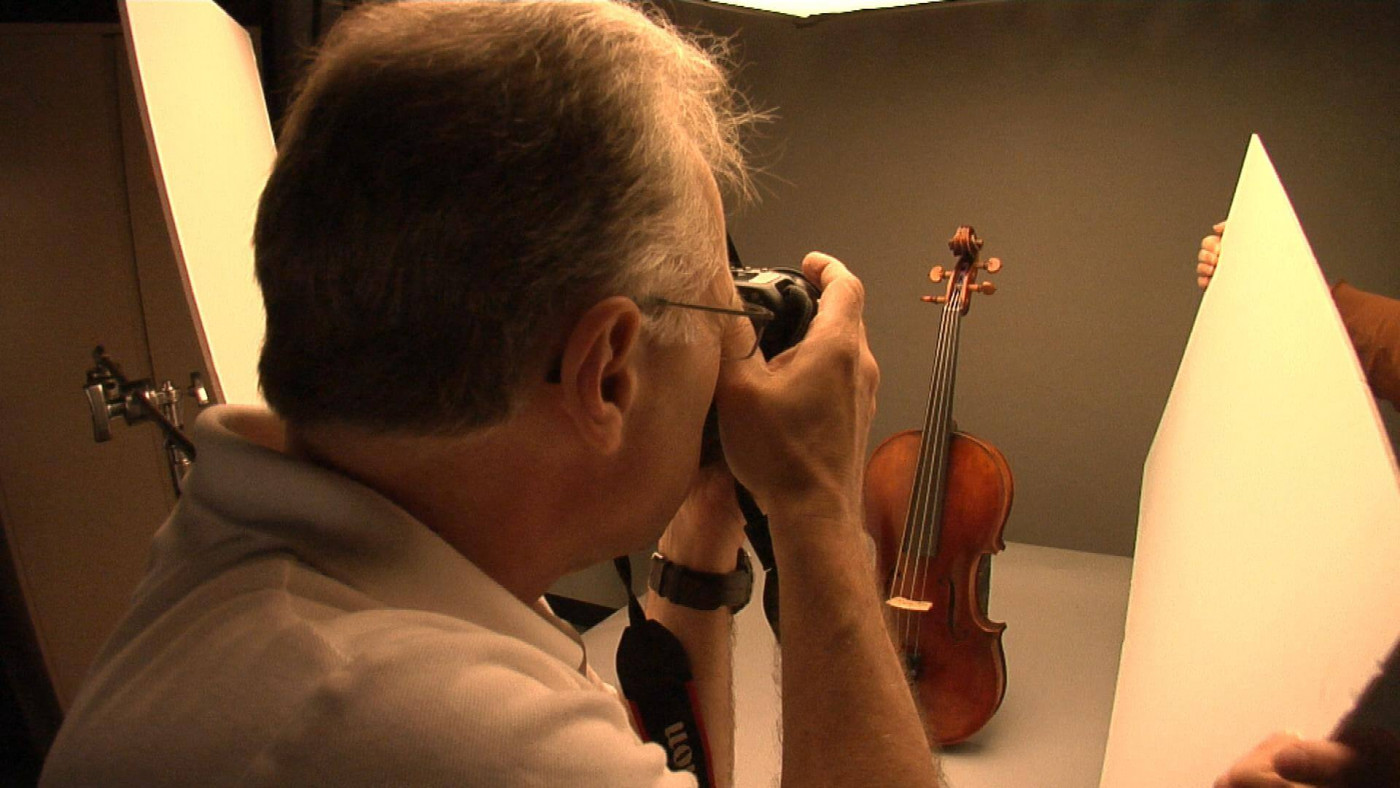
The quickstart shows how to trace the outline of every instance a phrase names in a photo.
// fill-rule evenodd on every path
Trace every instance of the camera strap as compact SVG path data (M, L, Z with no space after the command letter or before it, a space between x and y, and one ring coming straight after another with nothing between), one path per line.
M755 501L746 487L736 482L736 495L740 509L746 521L745 533L764 572L763 603L764 613L775 639L780 641L779 596L779 577L772 542L768 518Z
M704 727L698 708L695 684L688 657L681 642L660 622L648 619L632 589L631 567L628 558L624 556L614 559L614 564L627 592L629 626L625 629L617 648L616 667L620 688L627 701L638 730L644 741L656 742L666 751L669 767L674 771L687 771L694 774L700 787L707 788L712 785L712 769Z

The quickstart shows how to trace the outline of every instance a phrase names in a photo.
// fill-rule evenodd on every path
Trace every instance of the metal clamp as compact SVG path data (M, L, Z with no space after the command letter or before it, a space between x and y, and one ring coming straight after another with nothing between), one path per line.
M93 350L94 367L87 371L84 389L89 404L95 442L106 442L112 438L111 425L119 417L129 425L153 420L162 430L166 438L165 446L173 485L178 496L181 490L183 477L193 463L196 453L194 445L183 433L183 419L179 405L184 396L192 396L200 407L210 405L211 399L199 373L192 371L187 389L178 389L169 379L157 385L150 379L128 380L118 364L108 356L101 345Z

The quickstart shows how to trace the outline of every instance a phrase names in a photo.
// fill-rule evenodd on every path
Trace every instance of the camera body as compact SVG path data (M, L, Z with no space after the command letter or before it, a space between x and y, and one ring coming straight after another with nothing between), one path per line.
M757 268L733 267L731 272L741 299L747 303L765 308L775 315L765 330L759 346L766 360L790 348L803 338L812 319L816 314L820 291L797 270L788 268Z
M758 268L732 267L731 272L741 299L747 303L768 309L775 317L766 327L759 343L759 349L765 359L769 359L792 347L803 338L816 312L820 291L805 278L800 271L788 268ZM717 410L711 405L703 430L701 453L701 465L709 465L722 459L723 453L719 438Z

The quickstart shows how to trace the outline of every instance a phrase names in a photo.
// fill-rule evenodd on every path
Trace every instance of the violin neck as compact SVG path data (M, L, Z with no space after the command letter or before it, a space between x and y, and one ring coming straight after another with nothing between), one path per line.
M942 505L947 477L948 451L953 428L952 411L961 317L963 313L961 299L955 296L944 305L930 381L930 389L918 460L904 532L902 551L908 555L931 556L936 553L939 541Z

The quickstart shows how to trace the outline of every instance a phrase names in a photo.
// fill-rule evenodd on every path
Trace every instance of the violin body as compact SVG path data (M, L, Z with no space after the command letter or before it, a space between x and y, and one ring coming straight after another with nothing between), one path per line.
M1007 687L1002 635L1005 625L987 619L991 555L1004 549L1002 533L1012 500L1012 476L1004 456L990 444L956 430L951 416L959 332L972 293L990 295L997 291L992 281L977 282L978 272L995 273L1003 266L999 259L979 260L983 243L971 226L961 225L948 244L957 261L950 270L936 265L928 274L933 283L948 281L943 296L922 296L924 302L942 305L924 428L895 434L878 446L866 467L865 489L866 526L877 546L879 570L886 588L887 625L934 743L944 746L962 741L979 731L999 707Z
M990 577L990 555L1005 549L1002 532L1013 498L1013 479L1004 455L988 443L957 431L950 435L940 533L931 555L909 555L901 559L906 517L913 492L923 432L911 429L889 437L875 450L867 467L865 483L866 526L876 544L880 576L886 586L912 589L914 598L933 603L927 612L892 608L889 623L896 648L903 658L918 705L923 709L932 739L941 746L961 742L980 730L998 709L1006 689L1006 669L1001 635L1007 625L987 619L987 596Z

